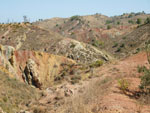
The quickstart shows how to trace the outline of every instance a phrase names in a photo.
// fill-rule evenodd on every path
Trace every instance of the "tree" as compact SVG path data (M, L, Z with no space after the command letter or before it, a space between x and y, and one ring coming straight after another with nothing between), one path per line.
M142 21L139 17L136 22L137 24L141 24Z
M23 18L24 23L28 22L30 21L26 18L28 17L24 15Z

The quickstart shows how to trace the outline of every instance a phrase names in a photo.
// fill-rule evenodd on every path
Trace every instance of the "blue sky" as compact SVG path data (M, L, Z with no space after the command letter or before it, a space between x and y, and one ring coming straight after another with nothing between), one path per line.
M45 19L55 17L69 17L75 15L85 15L99 13L109 16L119 15L123 13L135 12L139 12L144 11L147 13L150 13L150 0L0 0L0 22L7 22L9 18L9 21L22 21L23 19L23 15L27 15L28 19L29 17L31 21L34 21L38 19Z

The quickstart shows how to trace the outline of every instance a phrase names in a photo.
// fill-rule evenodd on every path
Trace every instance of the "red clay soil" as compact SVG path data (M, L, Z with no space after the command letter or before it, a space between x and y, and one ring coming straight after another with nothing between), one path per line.
M139 73L137 71L137 67L142 65L146 65L148 64L146 55L143 51L142 53L137 54L121 61L116 63L110 64L98 69L97 72L99 75L103 74L103 76L107 76L116 77L116 80L112 82L112 83L107 94L98 101L100 101L98 107L99 108L98 113L150 113L150 105L141 104L136 98L135 100L133 93L130 92L140 91L138 87L140 83ZM129 91L131 91L126 93L128 94L124 94L120 89L118 83L118 79L122 77L128 81L130 85L129 86Z
M120 61L116 61L110 64L107 64L101 67L94 70L94 73L100 77L93 78L88 81L83 81L82 84L66 85L67 86L63 85L59 88L58 86L58 93L62 94L60 95L59 96L52 92L52 90L49 90L51 93L46 93L47 95L40 99L39 102L40 104L45 105L49 108L51 109L55 109L56 111L50 113L60 113L59 110L59 106L55 107L55 102L58 102L58 98L57 100L53 99L54 97L65 98L66 98L63 92L66 89L73 91L73 95L71 94L70 98L74 98L71 96L77 96L81 95L77 91L77 89L88 89L91 84L97 82L95 81L100 81L106 78L111 78L109 82L104 84L103 83L104 88L101 87L98 89L99 85L96 90L95 89L91 90L100 93L100 94L95 94L99 96L95 99L97 101L94 101L90 102L90 105L87 105L89 109L88 111L90 111L87 113L150 113L150 105L146 105L141 103L136 97L133 92L139 91L140 77L139 79L140 74L137 71L137 67L141 65L148 65L146 54L143 52L127 58ZM119 87L118 82L118 80L123 78L127 80L129 83L129 90L126 94L122 92ZM97 90L102 90L102 94L100 91L96 91ZM48 103L51 101L53 103ZM83 112L86 113L88 112Z

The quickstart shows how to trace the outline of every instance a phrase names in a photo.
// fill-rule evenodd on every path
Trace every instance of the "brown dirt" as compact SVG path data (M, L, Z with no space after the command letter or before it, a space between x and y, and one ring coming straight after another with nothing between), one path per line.
M150 106L142 104L141 104L135 99L133 94L129 94L129 92L125 95L118 87L118 79L121 77L125 78L130 83L129 88L130 91L132 92L140 90L138 88L138 87L140 83L139 75L137 72L137 66L143 65L147 65L147 58L145 53L140 53L138 54L130 57L119 62L115 62L114 64L107 65L97 70L97 74L99 71L99 74L105 73L104 76L117 76L117 78L110 87L108 92L107 95L106 95L100 99L99 111L102 111L102 113L150 113Z
M67 84L63 84L53 89L50 88L50 89L43 93L46 94L41 98L36 106L41 106L49 112L54 113L150 113L150 105L142 104L139 100L134 94L133 92L139 91L138 87L140 83L140 79L139 78L140 74L137 71L137 66L143 65L147 65L148 64L146 56L147 55L143 52L140 53L135 55L127 58L120 61L116 61L109 64L107 64L101 67L94 70L95 75L100 77L97 77L90 79L86 81L83 81L78 84L73 85ZM121 91L117 81L122 78L126 79L129 83L129 91L126 92L126 94ZM67 92L72 90L72 94ZM68 97L65 95L65 93L68 93Z

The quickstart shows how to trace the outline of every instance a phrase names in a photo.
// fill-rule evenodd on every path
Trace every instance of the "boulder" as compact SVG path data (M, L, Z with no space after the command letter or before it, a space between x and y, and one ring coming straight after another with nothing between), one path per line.
M41 89L42 83L41 84L39 76L37 66L34 60L30 59L28 59L27 63L26 61L26 66L24 70L24 74L25 76L24 77L26 82L30 85L34 85L36 87Z

